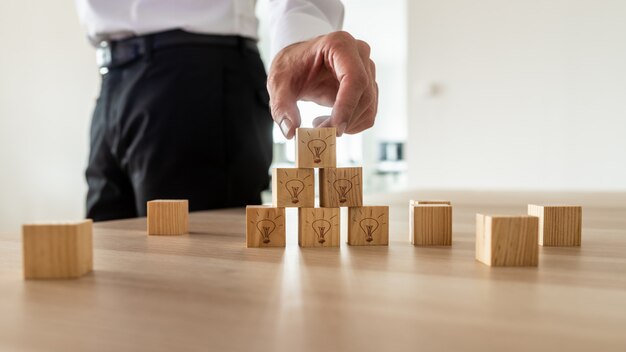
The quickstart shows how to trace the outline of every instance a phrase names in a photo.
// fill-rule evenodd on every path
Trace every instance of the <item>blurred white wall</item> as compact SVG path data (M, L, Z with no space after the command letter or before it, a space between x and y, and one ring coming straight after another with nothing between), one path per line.
M78 21L73 1L39 1L35 3L16 0L0 1L0 232L18 232L21 223L31 221L78 219L84 217L84 198L86 187L83 176L88 150L88 129L91 112L98 90L98 75L94 59L94 52L88 45Z
M407 29L406 3L411 0L343 0L346 11L344 29L358 39L368 42L371 48L371 57L376 65L376 75L379 88L379 105L375 125L370 129L362 133L362 161L364 184L365 191L381 192L390 189L396 189L404 187L403 179L393 179L394 182L389 182L377 174L379 165L380 142L403 142L407 139L406 86Z
M408 2L408 101L409 124L408 143L409 179L412 186L436 188L533 189L560 190L626 190L626 1L620 0L417 0Z

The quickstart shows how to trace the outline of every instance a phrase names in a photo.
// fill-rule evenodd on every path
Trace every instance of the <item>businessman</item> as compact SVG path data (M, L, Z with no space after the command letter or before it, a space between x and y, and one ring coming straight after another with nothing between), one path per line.
M254 13L255 0L135 0L121 1L99 0L76 0L79 16L97 53L102 82L91 125L90 152L86 175L88 185L87 216L97 221L142 216L146 214L146 201L158 198L189 198L190 211L260 203L260 192L268 186L268 169L272 159L272 118L287 138L292 138L301 121L296 101L306 100L333 107L331 117L314 120L315 127L335 126L338 136L357 133L373 126L378 100L375 69L368 44L341 30L344 10L340 0L271 0L272 64L267 76L256 45L258 23Z

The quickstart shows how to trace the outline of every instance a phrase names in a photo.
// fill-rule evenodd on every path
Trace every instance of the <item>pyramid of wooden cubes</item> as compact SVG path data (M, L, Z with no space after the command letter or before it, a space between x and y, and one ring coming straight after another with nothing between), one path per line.
M275 247L285 246L285 207L298 207L298 242L301 247L338 247L340 243L340 207L348 207L348 245L388 245L388 206L363 206L362 167L337 167L336 156L336 128L297 128L296 133L296 168L276 168L272 170L272 206L248 206L246 213L246 238L248 247ZM319 169L319 208L315 204L315 169Z

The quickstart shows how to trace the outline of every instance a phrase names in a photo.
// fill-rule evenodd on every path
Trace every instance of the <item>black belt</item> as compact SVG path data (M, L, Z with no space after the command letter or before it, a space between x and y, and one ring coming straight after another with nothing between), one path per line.
M258 53L256 41L245 37L235 36L208 35L191 33L179 30L170 31L132 37L115 41L106 41L100 42L97 52L97 59L98 65L102 68L111 68L118 67L131 62L155 50L176 46L187 45L213 45L243 48Z

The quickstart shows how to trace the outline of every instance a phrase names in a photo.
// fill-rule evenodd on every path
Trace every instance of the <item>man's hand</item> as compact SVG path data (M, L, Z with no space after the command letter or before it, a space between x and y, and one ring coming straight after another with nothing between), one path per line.
M333 107L331 118L316 118L313 123L314 127L336 127L338 137L345 133L352 134L360 132L373 126L378 104L378 88L375 78L375 64L370 58L370 47L366 42L356 39L346 32L335 32L306 41L294 44L281 50L274 59L270 69L267 85L270 97L271 112L274 120L280 127L286 138L291 139L295 132L295 128L300 126L301 120L297 104L298 100L312 101L321 105Z

